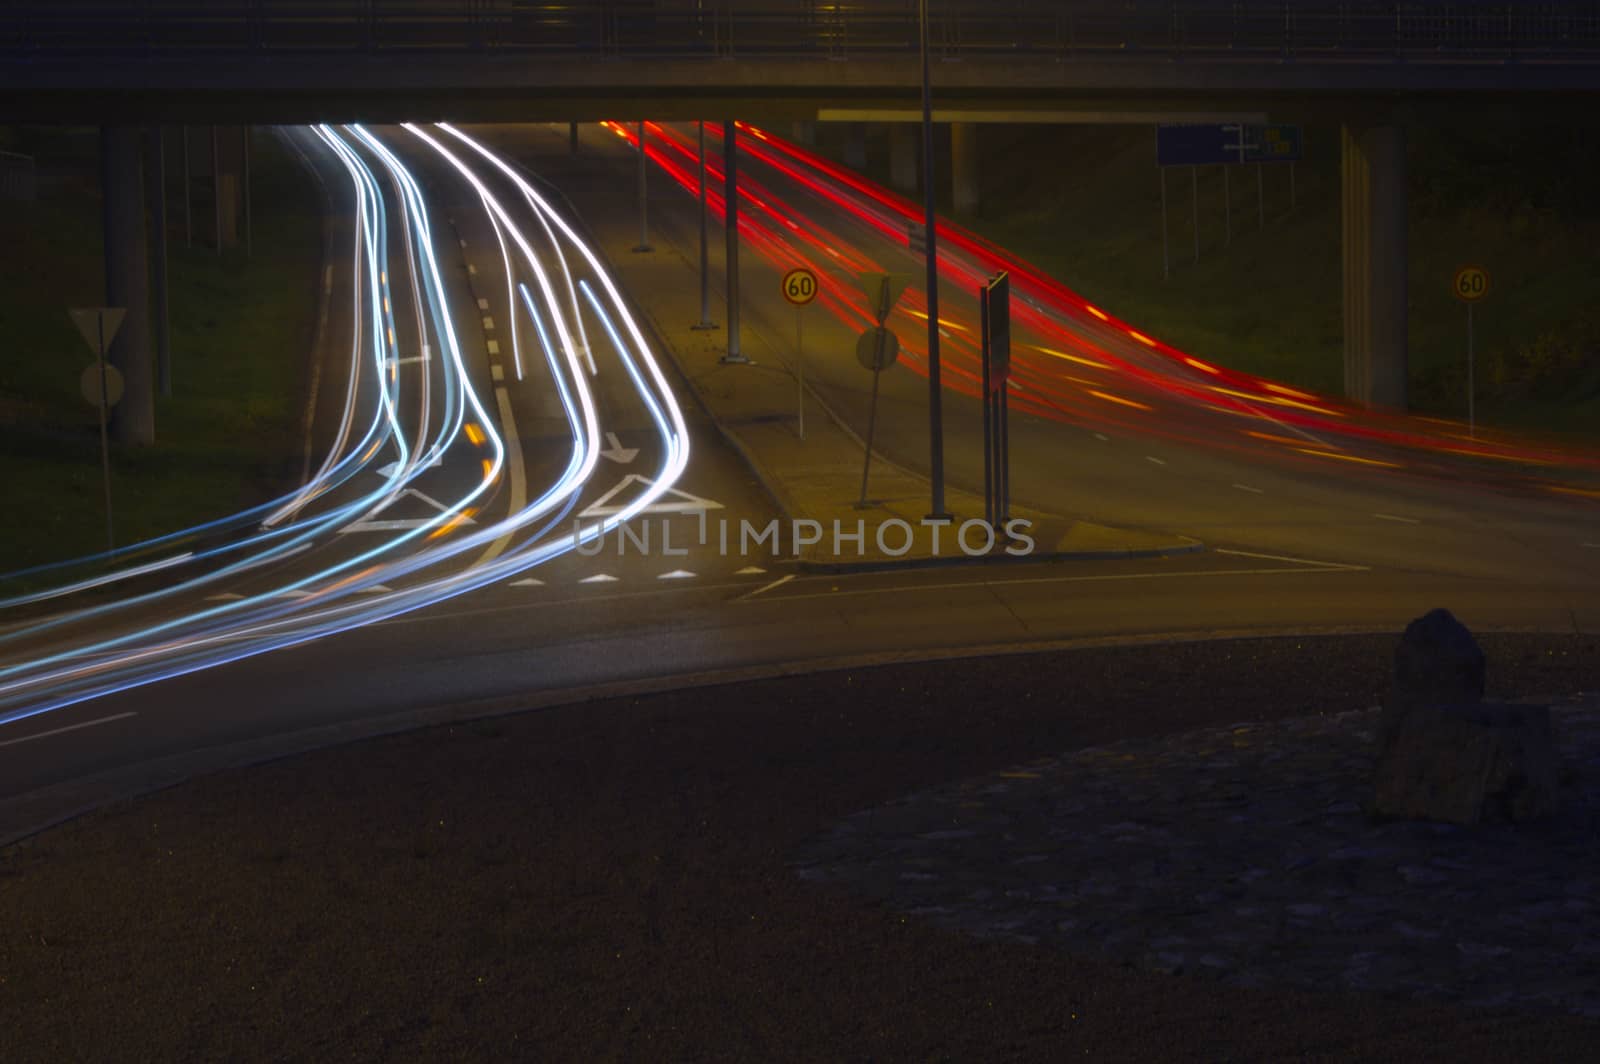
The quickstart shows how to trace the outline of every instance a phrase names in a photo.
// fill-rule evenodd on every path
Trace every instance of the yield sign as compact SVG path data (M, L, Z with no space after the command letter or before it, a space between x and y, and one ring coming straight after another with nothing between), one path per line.
M911 280L910 275L893 273L861 273L859 277L859 282L869 300L869 310L874 314L879 325L884 323L889 313Z
M70 308L69 315L92 351L98 355L102 354L102 345L108 349L125 316L125 308L120 307Z
M661 513L699 513L712 509L723 509L722 503L696 496L676 488L669 487L652 503L638 510L638 514ZM627 503L617 503L618 497L626 493L631 497L630 487L638 486L641 491L654 485L654 481L636 474L630 474L579 514L580 518L609 516L620 513L627 508Z

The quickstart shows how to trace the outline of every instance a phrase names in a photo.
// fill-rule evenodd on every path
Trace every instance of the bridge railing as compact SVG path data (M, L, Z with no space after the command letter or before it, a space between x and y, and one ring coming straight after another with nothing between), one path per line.
M170 59L259 55L483 52L572 60L692 58L863 59L917 52L917 0L863 0L841 3L716 0L596 0L553 4L529 0L11 0L0 17L0 53L9 60ZM1207 0L930 0L930 42L941 59L1164 57L1232 61L1589 61L1600 54L1600 0L1345 0Z

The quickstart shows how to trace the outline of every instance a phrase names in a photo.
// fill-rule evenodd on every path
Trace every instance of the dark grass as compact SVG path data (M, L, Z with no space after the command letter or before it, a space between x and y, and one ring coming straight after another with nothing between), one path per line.
M1286 165L1264 168L1266 226L1259 225L1255 167L1231 170L1232 241L1225 234L1224 181L1219 167L1199 168L1200 259L1194 262L1194 199L1189 168L1171 168L1167 175L1171 277L1163 280L1160 186L1152 126L983 126L979 129L981 208L977 215L955 219L1036 265L1115 315L1199 358L1321 392L1340 395L1343 389L1340 217L1339 129L1329 124L1306 127L1306 160L1295 167L1295 208ZM1495 288L1476 309L1477 415L1485 423L1594 438L1600 424L1600 378L1581 370L1528 381L1518 351L1549 333L1590 347L1586 362L1594 366L1600 260L1592 252L1600 231L1592 204L1566 189L1592 171L1593 148L1568 143L1583 131L1511 126L1469 131L1414 125L1409 136L1410 197L1409 266L1411 404L1419 412L1466 418L1465 310L1448 289L1457 266L1471 262L1490 269ZM845 132L842 125L818 124L819 148L842 159ZM868 171L879 181L888 180L887 143L869 140Z
M1366 995L1238 990L1188 977L1160 976L1039 947L977 942L800 882L785 865L799 846L846 814L928 786L1075 747L1205 725L1370 706L1384 685L1393 638L1340 637L1126 647L836 672L609 701L387 738L208 778L85 818L0 853L0 999L7 1061L289 1059L1168 1060L1578 1060L1591 1054L1600 1025L1561 1017L1482 1013ZM1596 683L1594 639L1488 635L1492 686L1502 693L1579 690Z
M173 396L156 402L157 445L146 449L114 447L112 492L119 546L175 530L264 501L294 481L300 465L299 421L321 263L322 203L310 179L270 132L258 129L253 141L254 256L247 260L241 246L218 257L209 247L211 204L195 193L195 247L185 247L175 131L169 138L169 250ZM37 154L42 176L38 203L0 203L0 359L0 463L3 467L7 505L0 507L0 572L104 550L105 536L97 414L78 392L78 376L95 359L67 317L68 307L103 303L97 137L88 129L22 130L18 147Z

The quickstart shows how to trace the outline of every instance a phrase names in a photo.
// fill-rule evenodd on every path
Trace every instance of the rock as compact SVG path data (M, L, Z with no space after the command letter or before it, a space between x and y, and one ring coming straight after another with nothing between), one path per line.
M1402 718L1386 744L1380 748L1375 776L1373 811L1380 816L1473 825L1489 821L1526 821L1553 813L1558 805L1559 773L1548 706L1480 704L1415 707Z
M1448 610L1435 609L1409 624L1396 650L1394 683L1382 715L1372 811L1381 816L1473 825L1489 820L1517 822L1547 815L1557 807L1560 779L1548 706L1484 704L1485 657L1470 633Z
M1485 659L1482 651L1468 630L1447 609L1433 609L1408 625L1396 650L1394 679L1389 698L1384 702L1379 742L1387 746L1401 720L1412 710L1419 707L1472 704L1482 700L1485 689Z

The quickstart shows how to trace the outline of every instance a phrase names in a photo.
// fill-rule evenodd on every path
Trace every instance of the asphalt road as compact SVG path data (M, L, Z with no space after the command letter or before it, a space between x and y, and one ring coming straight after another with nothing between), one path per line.
M1432 606L1448 605L1472 626L1591 631L1599 623L1593 501L1551 489L1589 490L1585 456L1535 464L1549 450L1497 439L1498 457L1450 455L1437 447L1440 431L1346 411L1316 417L1365 425L1369 434L1296 422L1325 442L1301 449L1240 433L1240 413L1202 408L1161 352L1127 336L1105 337L1079 316L1053 326L1044 312L1018 342L1057 350L1088 343L1108 365L1085 385L1051 377L1052 355L1019 356L1019 378L1078 417L1021 408L1013 415L1015 498L1044 510L1196 535L1210 551L1163 559L952 567L832 576L802 575L782 557L726 554L701 537L701 514L766 521L774 507L662 359L665 390L645 387L607 354L599 317L582 310L597 368L561 378L589 383L596 413L589 474L537 520L416 569L417 546L389 550L331 602L371 602L319 639L131 686L28 717L25 691L0 729L0 799L199 750L237 759L241 744L355 721L372 729L444 703L499 710L586 687L732 670L941 654L954 648L1019 649L1065 640L1339 628L1393 629ZM474 513L442 538L498 528L571 470L575 424L514 300L537 271L509 251L479 188L514 203L515 182L484 167L476 187L422 141L390 128L373 132L416 177L419 199L409 208L395 172L373 182L391 207L379 226L393 249L430 233L441 296L398 272L388 289L400 358L389 371L395 390L353 371L352 327L373 309L352 302L369 265L349 244L333 258L309 465L348 446L345 411L393 404L394 433L313 505L338 517L300 554L57 630L19 619L0 667L23 669L39 657L117 633L146 648L151 627L213 606L249 603L257 625L314 614L348 563L397 538L384 521L432 521L470 496ZM911 270L904 247L804 179L748 161L768 203L797 205L820 241L846 257ZM501 137L531 169L616 183L622 213L633 164L620 138L591 129L581 172L562 162L564 130L530 128ZM864 418L865 375L849 356L849 314L807 322L807 374L818 391L851 422ZM880 440L891 457L912 468L926 462L925 386L909 341L906 364L885 375ZM596 555L537 553L578 519L593 522L648 494L652 550L610 536ZM776 292L783 249L746 259L746 327L792 336L793 314ZM957 393L947 402L951 480L976 486L977 406ZM693 247L695 201L661 181L652 203L653 238ZM482 443L450 411L467 388L486 398L479 432L504 442L507 459L491 477ZM325 154L318 165L340 211L330 247L356 231L350 181ZM660 430L663 403L681 412L689 459L667 488L675 437ZM440 356L412 362L445 331L446 316L463 357L453 378ZM1307 412L1268 405L1246 383L1252 430ZM401 483L379 470L439 442L439 465L418 461ZM100 650L86 660L116 673L115 657ZM1149 406L1148 411L1088 395L1090 389ZM537 236L531 210L516 208L520 225ZM406 213L426 203L430 230ZM405 271L423 268L415 255L396 255ZM942 317L963 326L959 299ZM173 587L158 573L136 586ZM380 153L356 146L376 168Z

